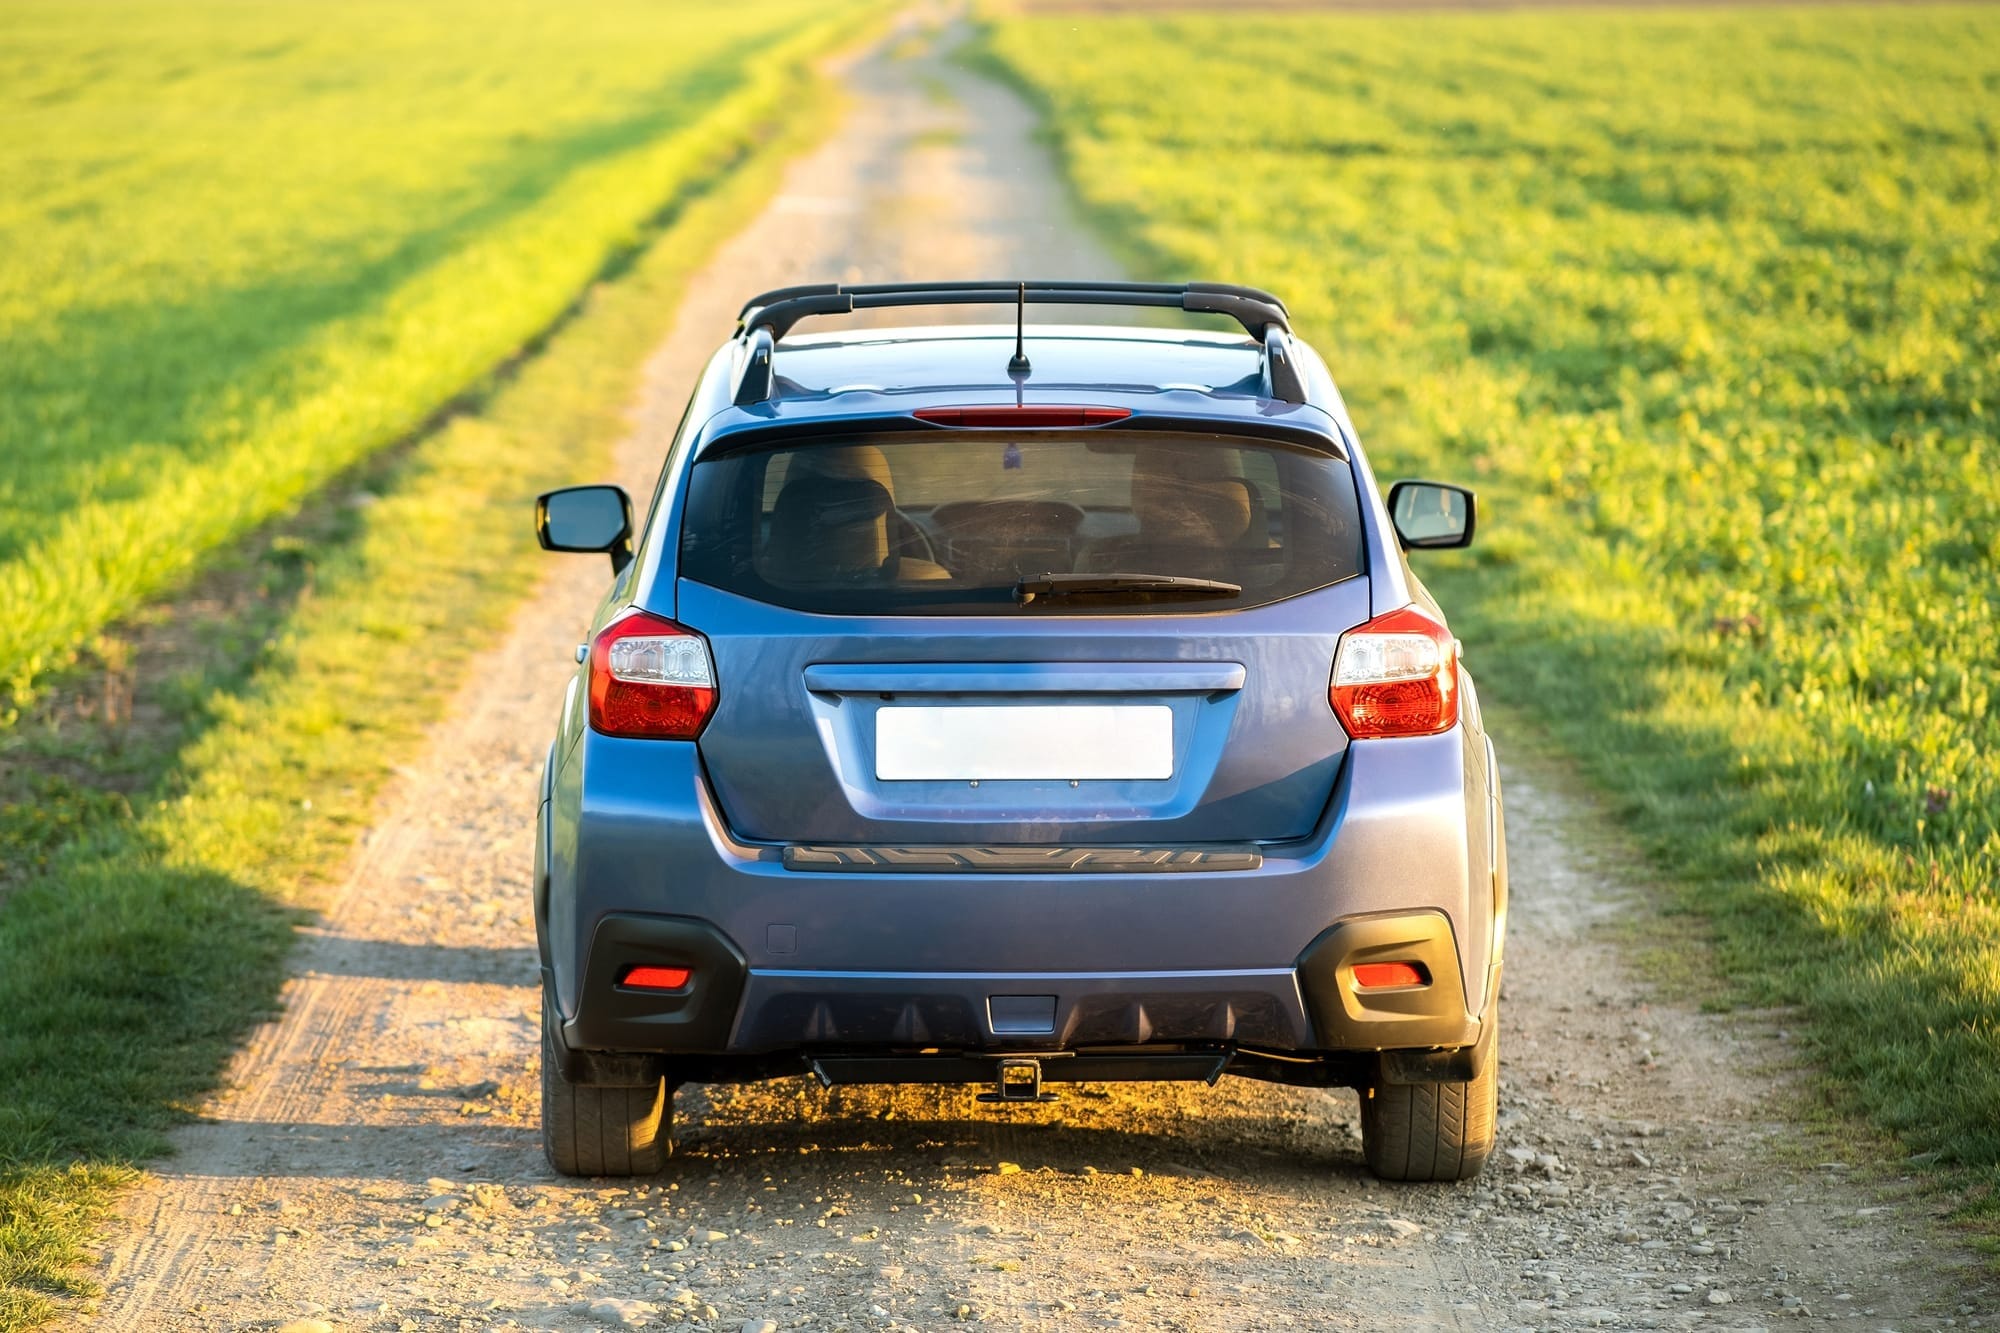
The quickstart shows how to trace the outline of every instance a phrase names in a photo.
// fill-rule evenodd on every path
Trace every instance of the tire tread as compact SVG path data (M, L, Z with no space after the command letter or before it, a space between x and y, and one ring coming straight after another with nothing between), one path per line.
M1487 1052L1481 1073L1470 1081L1421 1084L1377 1083L1361 1090L1363 1152L1371 1173L1384 1180L1415 1182L1466 1180L1478 1175L1494 1148L1497 1120L1498 1061L1496 1040Z
M574 1084L562 1076L550 1028L551 1019L545 1004L543 1015L541 1092L543 1145L548 1162L555 1171L565 1176L622 1176L652 1174L662 1169L669 1151L669 1097L664 1078L650 1087L592 1086Z

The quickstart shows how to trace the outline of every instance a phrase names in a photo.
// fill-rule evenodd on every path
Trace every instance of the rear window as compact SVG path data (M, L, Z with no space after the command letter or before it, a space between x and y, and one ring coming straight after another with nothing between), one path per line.
M1274 442L1233 436L1122 432L942 431L800 441L699 461L692 471L680 562L680 575L737 594L798 610L840 614L1062 614L1216 610L1265 604L1339 582L1363 572L1363 549L1352 473L1340 459ZM1060 591L1024 597L1023 585L1052 577ZM1161 577L1205 582L1198 590L1148 583Z

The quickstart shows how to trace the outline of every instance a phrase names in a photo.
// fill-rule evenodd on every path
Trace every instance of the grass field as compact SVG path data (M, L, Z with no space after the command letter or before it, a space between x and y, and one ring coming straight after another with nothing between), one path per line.
M193 587L130 618L79 665L42 666L36 703L0 733L0 1157L0 1331L33 1327L88 1287L86 1245L114 1195L209 1087L244 1030L274 1004L293 927L367 819L373 796L539 568L523 505L540 488L595 475L621 431L643 356L664 330L685 278L775 184L779 164L826 120L828 96L805 62L880 7L749 3L711 26L708 6L605 9L586 38L542 28L508 39L512 70L456 67L459 26L356 5L298 14L294 45L263 58L337 57L293 70L305 88L346 89L343 114L369 115L365 77L382 76L381 98L449 120L490 76L497 99L457 130L463 153L524 151L556 101L600 86L581 67L600 58L633 97L623 148L549 165L539 203L520 172L480 227L397 243L435 251L405 272L370 267L371 229L399 216L348 194L360 180L401 172L393 114L342 165L350 188L316 191L302 172L290 187L300 227L332 244L345 234L350 271L286 237L249 171L208 195L245 248L189 237L116 262L133 291L162 293L157 313L95 276L102 311L75 301L65 328L94 327L118 394L93 392L49 343L29 350L37 406L0 405L11 433L39 413L75 447L16 451L21 434L5 435L8 616L34 586L35 530L70 512L156 538L144 580L167 580L192 557L170 553L174 522L146 528L146 511L205 496L230 509L230 521L200 528L211 549ZM244 49L219 5L204 40L173 41L163 17L137 33L100 14L93 50L160 36L161 80L221 80ZM176 406L173 377L149 380L134 357L166 368L203 339L240 343L235 379ZM462 84L423 90L354 56L366 23L400 34L399 59ZM647 78L677 80L683 90L737 85L689 135L684 101L646 122ZM166 167L128 179L124 204L171 232L180 178ZM20 273L35 250L0 251L7 314L60 303ZM178 447L118 448L106 420L186 429ZM243 524L334 474L340 484L246 540L227 541ZM494 184L449 152L431 164L464 203ZM279 299L292 291L349 292L354 316L314 324L315 298ZM399 447L366 455L451 397L455 408ZM134 598L148 583L107 564L96 589ZM292 338L255 349L263 295ZM269 282L196 271L204 254L219 266L263 264ZM641 40L670 49L649 77L625 48ZM445 346L453 329L488 351L484 362ZM245 8L243 30L281 21L284 11ZM700 43L730 74L692 73ZM533 332L534 355L485 374ZM404 203L417 209L424 172L410 167ZM777 28L811 8L815 20L776 42ZM61 242L85 251L101 245L82 227ZM137 231L99 217L108 232L139 244ZM344 233L318 210L353 210ZM250 427L274 420L301 427L290 435ZM398 357L431 356L405 378ZM747 73L744 42L766 40ZM43 17L41 42L69 22ZM17 7L0 24L29 29Z
M748 0L724 7L687 0L593 0L583 7L442 0L415 6L368 0L309 6L263 6L238 0L109 0L84 6L29 0L0 8L0 531L0 714L102 626L183 577L207 555L400 435L553 321L600 267L709 162L761 52L829 11L812 0Z
M1339 377L1381 473L1463 479L1482 489L1481 541L1474 553L1419 562L1449 607L1488 695L1518 705L1583 759L1657 851L1674 904L1712 923L1720 990L1735 1003L1802 1005L1836 1105L1864 1112L1965 1191L1967 1213L2000 1230L2000 438L2000 10L1900 7L1598 10L1402 16L1206 14L1001 16L989 52L1045 103L1076 189L1141 272L1255 282L1284 293Z

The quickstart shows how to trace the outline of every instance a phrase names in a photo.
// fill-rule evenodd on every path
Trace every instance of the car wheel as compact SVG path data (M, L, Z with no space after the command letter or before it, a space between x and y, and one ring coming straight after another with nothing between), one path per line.
M546 1159L558 1173L569 1176L619 1176L653 1174L661 1169L670 1151L670 1092L663 1078L647 1086L595 1086L572 1083L563 1074L547 1003L543 1004L541 1077L542 1135Z
M1493 1150L1496 1135L1498 1072L1496 1009L1491 1026L1494 1031L1478 1077L1462 1082L1399 1084L1378 1081L1360 1090L1363 1151L1370 1172L1383 1180L1416 1182L1468 1180L1478 1174Z

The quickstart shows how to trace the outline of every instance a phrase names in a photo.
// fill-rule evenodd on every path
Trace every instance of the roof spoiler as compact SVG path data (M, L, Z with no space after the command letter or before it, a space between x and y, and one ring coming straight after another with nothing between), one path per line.
M859 285L817 284L778 288L753 297L740 309L737 335L744 343L734 401L741 406L769 400L776 388L772 359L776 344L802 319L813 316L842 315L865 309L978 304L1003 305L1048 304L1151 307L1230 316L1264 346L1266 377L1272 398L1297 404L1305 401L1304 383L1290 344L1289 310L1277 296L1261 289L1218 283L1157 284L1079 281L972 281Z

